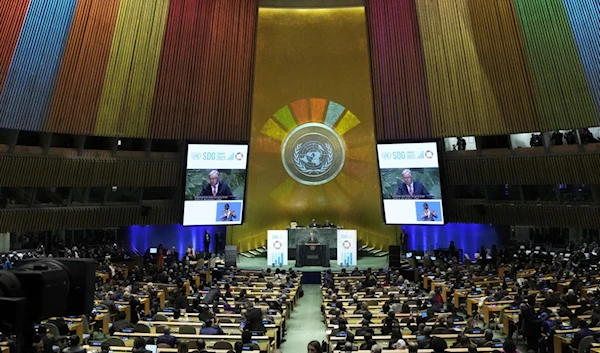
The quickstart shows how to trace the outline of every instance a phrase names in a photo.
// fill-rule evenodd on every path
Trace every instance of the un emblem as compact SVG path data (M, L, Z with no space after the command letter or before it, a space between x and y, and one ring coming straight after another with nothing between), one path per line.
M345 150L343 141L341 137L337 132L327 125L319 123L306 123L295 128L287 135L282 145L282 161L285 168L288 173L292 178L300 183L307 185L319 185L327 183L337 176L343 167L345 158Z

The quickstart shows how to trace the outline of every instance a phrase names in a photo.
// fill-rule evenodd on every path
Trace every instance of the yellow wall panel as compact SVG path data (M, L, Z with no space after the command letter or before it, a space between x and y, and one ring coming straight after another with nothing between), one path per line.
M374 246L385 247L394 241L395 227L383 225L379 180L376 158L370 68L365 13L364 7L351 8L307 9L260 8L257 34L252 121L245 222L243 226L231 227L232 240L243 251L266 241L267 229L284 229L292 220L305 225L314 217L321 223L326 219L350 229L357 229L359 239L371 241ZM326 121L337 130L346 152L343 167L339 173L327 183L315 186L303 184L293 179L284 168L282 157L283 142L296 128ZM294 109L299 106L306 107L309 111ZM294 114L276 114L289 110Z

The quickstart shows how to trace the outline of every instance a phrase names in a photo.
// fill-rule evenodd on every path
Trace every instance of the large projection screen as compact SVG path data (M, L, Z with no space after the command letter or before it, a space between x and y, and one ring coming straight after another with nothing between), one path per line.
M439 165L439 153L438 142L412 142L408 143L398 143L378 144L377 149L382 195L385 224L412 224L435 225L444 224L441 175Z
M243 221L244 203L248 149L248 145L208 144L187 144L183 217L182 225L186 226L199 225L240 225Z

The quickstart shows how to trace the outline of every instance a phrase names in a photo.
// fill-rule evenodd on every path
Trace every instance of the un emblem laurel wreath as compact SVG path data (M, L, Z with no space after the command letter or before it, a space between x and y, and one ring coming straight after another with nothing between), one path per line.
M333 153L333 149L330 144L324 143L325 148L327 151L327 158L325 162L318 168L308 168L301 159L300 153L303 143L298 143L294 150L294 161L299 170L307 174L321 174L326 172L332 164L334 157Z

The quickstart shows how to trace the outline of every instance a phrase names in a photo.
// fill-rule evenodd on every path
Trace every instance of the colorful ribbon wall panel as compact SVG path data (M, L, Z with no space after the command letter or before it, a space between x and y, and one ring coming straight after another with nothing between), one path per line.
M250 116L258 0L3 0L0 4L0 128L5 128L89 135L248 141L250 132ZM596 126L600 124L600 5L597 0L366 0L376 133L379 140L467 135L489 135ZM296 32L290 40L302 34Z
M154 109L150 126L150 134L155 137L170 138L192 138L200 136L213 140L229 140L244 141L249 140L252 79L257 12L257 0L225 0L213 1L179 0L171 2L162 60L159 70Z
M96 0L7 0L0 4L0 38L2 45L0 56L0 127L7 128L89 135L248 141L250 131L250 108L255 29L257 17L257 0Z
M48 130L57 132L81 134L93 134L108 63L119 8L120 0L80 0L77 6L59 77L48 122Z
M387 140L428 136L437 137L464 135L490 135L599 125L600 101L600 35L600 6L597 1L541 0L456 0L452 1L430 0L369 0L367 4L372 62L375 112L378 139Z
M29 1L17 0L7 0L0 2L0 12L2 20L0 20L0 91L1 93L13 54L16 47L22 25L29 5Z
M45 129L49 109L63 55L64 50L76 5L76 0L31 0L27 13L5 82L0 93L0 126L7 128L39 131ZM1 13L0 18L5 18Z
M373 75L373 93L377 135L380 140L391 139L397 136L404 136L418 138L432 137L430 103L427 88L427 78L415 2L404 0L394 1L372 1L367 8L367 15L370 35L371 39L370 43Z

